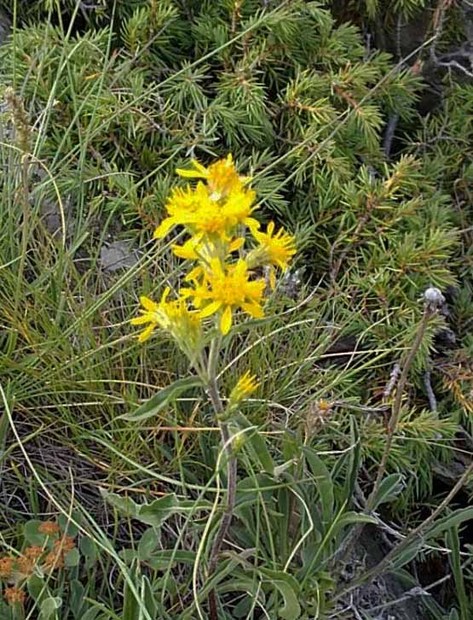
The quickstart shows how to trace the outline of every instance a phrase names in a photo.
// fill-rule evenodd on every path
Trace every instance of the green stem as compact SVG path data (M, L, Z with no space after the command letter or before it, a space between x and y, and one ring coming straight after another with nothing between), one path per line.
M212 340L209 356L208 369L208 381L207 385L209 397L218 420L222 447L226 454L227 488L226 504L220 524L210 552L208 572L211 576L215 571L217 566L219 554L232 521L236 500L237 474L237 461L232 446L232 440L228 422L221 419L225 411L219 392L216 378L218 358L221 342L221 335ZM212 590L209 595L209 602L210 620L218 620L217 600L215 590Z

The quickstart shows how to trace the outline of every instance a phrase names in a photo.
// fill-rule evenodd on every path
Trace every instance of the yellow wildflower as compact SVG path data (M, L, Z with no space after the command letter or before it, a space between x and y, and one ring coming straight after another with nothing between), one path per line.
M215 194L209 194L209 188L199 182L194 191L188 189L173 193L166 206L167 216L155 231L154 237L158 239L163 237L174 227L180 225L187 227L190 233L194 235L207 235L212 238L224 239L231 235L236 227L240 225L245 225L255 232L259 226L258 221L250 216L254 209L252 205L255 199L255 192L248 190L242 190L234 191L222 200L216 198Z
M183 297L173 301L166 301L171 289L165 288L159 304L144 296L140 297L141 304L144 309L141 316L134 318L130 321L133 325L144 325L148 324L138 337L139 341L143 342L150 338L154 330L158 327L170 333L177 341L180 346L186 351L196 351L201 346L202 338L202 332L200 320L197 312L193 312L189 310Z
M246 225L252 231L256 231L261 224L255 219L249 216L257 207L252 207L256 197L256 193L252 190L245 191L236 191L231 193L228 197L226 201L222 206L222 210L227 224L227 228L231 230L239 225Z
M248 182L249 178L239 176L234 164L232 155L230 153L226 158L218 161L212 164L207 168L201 164L196 160L192 160L193 170L177 169L176 172L181 176L185 178L200 178L206 180L212 197L218 200L236 191L241 191L245 183Z
M253 231L253 235L260 245L256 250L260 255L262 264L269 264L277 266L283 270L286 270L289 262L296 252L295 243L295 238L291 235L287 234L282 227L276 234L274 234L275 222L269 222L266 233L258 231Z
M223 226L221 221L222 219L218 208L218 204L210 199L206 186L202 183L198 183L195 189L188 187L184 189L178 188L173 190L170 198L166 204L166 211L169 217L165 218L154 232L154 238L159 239L167 235L172 228L178 225L190 225L199 220L197 213L207 212L207 226L209 230L203 232L219 232Z
M247 263L240 258L235 265L223 266L219 259L215 258L210 261L208 269L203 270L199 268L195 273L191 273L189 279L194 279L195 289L182 289L181 293L182 297L192 297L195 308L201 308L199 316L203 318L208 317L221 311L220 326L221 334L228 334L232 324L232 312L236 309L240 308L252 316L258 318L263 316L263 310L261 306L265 284L263 280L250 281ZM198 281L202 275L202 282Z
M282 228L274 235L275 222L269 222L266 233L256 230L252 231L254 238L258 241L259 245L248 254L247 259L248 265L252 268L262 265L270 265L269 277L271 288L275 288L275 278L274 265L285 271L287 268L290 260L296 252L295 243L295 238L285 232Z
M243 400L246 398L256 390L259 384L256 380L256 376L246 372L238 381L232 390L230 394L229 400L230 406L234 406L239 404Z

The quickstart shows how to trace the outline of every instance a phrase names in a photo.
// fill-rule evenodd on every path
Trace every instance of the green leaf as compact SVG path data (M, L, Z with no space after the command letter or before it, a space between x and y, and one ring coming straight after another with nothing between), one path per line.
M84 606L85 604L84 599L86 592L84 586L77 580L75 579L70 581L70 588L69 605L72 613L75 620L82 620L84 613Z
M268 569L264 569L260 572L278 589L282 596L285 604L278 611L278 615L285 620L297 620L301 614L301 608L298 601L299 595L299 586L297 581L290 575L281 571L273 571Z
M349 461L345 479L344 492L344 498L349 506L351 503L355 488L361 463L361 445L358 426L356 418L352 415L350 418L350 444L352 448L349 454Z
M36 546L43 546L46 542L48 538L46 535L39 532L38 528L42 522L34 519L35 520L30 520L25 524L23 529L25 540L30 544Z
M196 552L180 550L175 551L173 550L163 550L153 553L147 562L147 563L153 570L162 570L167 569L171 565L173 566L180 563L187 564L191 566L195 565L196 556Z
M79 539L79 546L80 552L85 560L85 564L86 568L92 567L98 559L98 549L96 543L90 538L85 536Z
M79 551L77 548L73 548L66 553L64 559L65 562L65 566L70 567L74 567L78 565L80 560L80 556Z
M446 530L460 525L464 522L473 519L473 507L468 507L460 509L454 511L450 514L438 520L424 535L425 538L431 538L439 536L445 532Z
M146 576L143 576L142 581L142 601L146 610L151 618L156 618L158 610L152 586L149 580Z
M58 525L60 526L61 532L70 536L74 537L78 535L79 531L78 525L76 525L80 519L80 514L76 512L72 512L71 518L63 514L60 514L57 519Z
M30 595L33 600L37 602L47 594L47 590L45 590L45 582L38 575L34 574L29 577L27 581L27 588Z
M387 476L380 484L374 500L373 509L376 509L380 505L394 500L404 487L403 480L403 475L398 473L394 473Z
M329 471L323 462L313 449L305 447L303 452L315 479L316 486L320 499L322 520L325 527L333 521L334 503L334 491L332 479Z
M85 612L83 616L81 616L80 620L96 620L99 610L97 609L92 608Z
M423 545L423 539L419 539L412 542L407 548L403 549L400 553L396 554L392 561L392 569L398 569L410 562L417 556L421 549Z
M155 415L164 408L170 404L175 400L183 393L188 390L195 387L200 387L203 385L200 378L194 376L192 377L187 377L177 380L170 385L162 389L156 394L132 413L123 414L118 418L130 421L143 421Z
M352 511L348 511L341 516L336 525L334 531L338 530L350 524L356 524L360 523L369 524L377 524L377 519L369 515L360 513L356 513Z
M10 607L6 604L1 601L0 602L0 618L4 619L5 620L14 620L12 616L12 608Z
M132 518L136 518L138 511L139 506L132 499L128 497L123 497L115 493L111 493L104 489L100 489L101 494L104 499L112 506L118 510L122 515Z
M128 582L125 582L124 586L123 601L122 620L137 620L140 616L140 602L136 599L135 595L132 590L129 586ZM135 583L136 586L136 580Z
M51 620L57 617L56 612L62 605L62 599L58 597L48 597L43 600L40 606L40 613L39 620Z
M469 598L466 591L460 548L460 541L458 529L458 525L449 529L446 533L446 546L451 552L449 555L449 561L454 578L456 596L460 609L461 620L471 620L471 615L469 612Z
M178 512L201 509L210 507L209 503L204 501L196 503L191 500L182 500L181 502L173 492L157 499L150 503L138 504L130 498L125 498L102 489L101 491L103 498L124 515L156 528L160 526L169 516Z
M145 504L139 505L137 514L135 518L144 523L158 528L165 520L179 509L179 502L175 494L169 494L155 500L149 504Z
M137 551L137 555L140 561L148 560L156 549L159 542L159 535L155 528L151 527L144 532L139 542Z

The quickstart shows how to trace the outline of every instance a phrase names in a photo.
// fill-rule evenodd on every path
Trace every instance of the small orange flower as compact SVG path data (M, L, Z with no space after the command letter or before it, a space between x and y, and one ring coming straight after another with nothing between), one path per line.
M44 571L50 571L59 569L64 567L64 558L63 554L54 551L47 554L44 561L43 566Z
M34 561L38 559L44 552L44 548L39 546L28 546L24 551L24 556Z
M65 535L59 539L54 542L54 549L61 552L66 553L71 550L75 548L75 543L74 538L70 536Z
M13 557L6 557L0 558L0 578L4 579L8 579L12 574L14 566L15 561Z
M46 521L42 523L41 523L38 528L38 532L44 534L48 536L51 536L56 534L59 533L60 529L58 525L58 524L53 521Z
M28 576L34 573L35 563L33 559L23 556L17 560L17 568L20 573L25 576Z
M22 604L24 603L26 596L25 592L19 588L15 587L10 587L5 589L4 594L5 599L9 605Z

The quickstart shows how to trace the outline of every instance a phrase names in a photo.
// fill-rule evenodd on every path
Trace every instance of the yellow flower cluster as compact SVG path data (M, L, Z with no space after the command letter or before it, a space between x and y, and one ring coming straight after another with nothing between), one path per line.
M145 297L140 298L143 306L142 316L132 320L135 325L148 324L139 337L142 342L148 338L157 326L171 333L182 346L186 339L190 348L202 344L202 320L214 315L218 317L218 325L222 334L227 334L232 326L234 312L241 310L256 318L263 316L263 305L266 282L256 269L263 266L269 267L271 287L275 285L275 267L284 271L295 252L294 238L281 229L276 234L273 221L268 226L266 232L260 231L260 223L253 217L256 193L248 187L249 178L238 175L232 156L228 156L206 167L193 159L191 169L178 169L177 173L183 178L197 180L196 185L173 189L166 206L167 216L153 234L159 240L177 226L183 226L190 236L182 245L173 245L175 256L197 263L186 277L187 285L181 288L178 300L168 302L169 289L165 291L160 303L156 303ZM248 229L255 246L245 253Z

